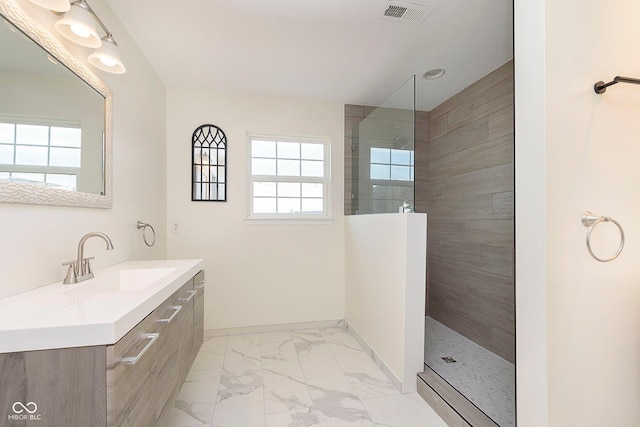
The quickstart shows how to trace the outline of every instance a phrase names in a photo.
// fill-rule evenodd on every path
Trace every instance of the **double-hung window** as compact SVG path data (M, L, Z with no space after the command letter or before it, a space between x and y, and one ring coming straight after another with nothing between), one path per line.
M249 201L249 218L282 219L327 219L329 215L329 192L330 188L329 141L321 138L305 138L255 135L249 135L248 139Z
M79 173L81 164L81 129L79 124L56 123L39 120L35 122L28 120L7 120L0 118L0 180L26 183L43 186L72 190L77 190L77 177Z

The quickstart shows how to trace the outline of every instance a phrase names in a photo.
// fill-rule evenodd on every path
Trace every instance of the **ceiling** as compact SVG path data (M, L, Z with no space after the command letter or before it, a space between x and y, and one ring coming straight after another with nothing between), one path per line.
M107 0L112 8L167 87L255 95L304 98L367 105L379 105L415 74L418 109L427 111L512 58L512 0L412 0L413 4L431 6L432 12L421 25L380 17L387 0L191 0L180 2L173 0ZM420 76L431 68L445 68L447 73L438 80L425 80Z

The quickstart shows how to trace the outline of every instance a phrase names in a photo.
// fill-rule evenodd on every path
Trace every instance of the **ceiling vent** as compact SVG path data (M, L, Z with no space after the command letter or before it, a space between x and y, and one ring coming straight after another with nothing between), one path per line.
M430 7L422 5L418 5L410 3L392 1L388 1L381 12L381 17L392 20L419 24L425 21L432 11Z

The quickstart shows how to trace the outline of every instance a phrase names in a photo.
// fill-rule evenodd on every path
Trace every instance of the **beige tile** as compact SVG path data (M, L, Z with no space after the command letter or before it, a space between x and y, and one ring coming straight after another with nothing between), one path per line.
M507 333L499 329L495 328L491 332L491 344L490 348L495 349L494 352L501 357L506 360L512 363L515 363L515 334Z
M489 115L489 138L492 139L514 134L514 105L510 105L502 109Z
M429 181L429 176L428 161L416 160L415 165L415 181L420 182L424 182Z
M507 79L513 79L514 71L514 67L513 60L510 60L471 85L458 94L458 100L459 104L467 102L472 102L482 97L486 98L485 91L495 90L495 87L500 85Z
M365 116L365 107L360 105L346 104L345 107L345 117L351 117L364 118Z
M472 195L507 192L513 191L514 185L514 171L513 164L509 163L504 165L497 166L454 176L445 180L446 192L447 198L451 198Z
M459 152L455 153L454 170L454 174L459 174L483 169L495 166L514 162L514 144L513 133L508 135L484 142Z
M493 197L493 219L514 219L514 192L512 191L502 193L494 194Z
M413 109L398 108L394 108L378 107L367 115L367 118L386 119L394 121L408 121L413 122L415 117Z
M431 140L429 147L428 160L432 160L467 149L487 141L488 139L488 117L480 117L461 126L452 132L449 132L442 136Z
M428 124L429 117L430 113L427 111L416 110L415 113L415 117L416 123L421 123Z
M457 95L454 95L430 111L430 119L432 120L442 116L443 115L452 110L458 105Z
M454 264L450 264L436 260L430 260L428 267L429 280L433 286L438 286L443 285L453 289L465 292L467 288L466 284L467 282L467 269Z
M445 185L444 181L435 181L423 182L417 181L415 185L416 185L416 200L427 201L432 200L445 199ZM425 204L424 208L425 208L424 212L427 212L427 207Z
M492 114L501 110L508 106L513 104L514 88L514 83L512 78L504 80L501 84L495 86L493 90L485 92L480 96L459 105L447 114L448 122L448 130L451 132L464 126L481 118L487 118Z
M427 162L427 165L425 173L426 175L426 179L431 181L435 180L439 180L450 177L455 175L456 161L454 153L446 156L438 158L434 160ZM418 176L418 173L415 175Z
M440 241L458 241L465 242L465 221L461 220L441 219L428 219L428 233L429 239Z
M513 307L514 303L515 282L513 277L505 276L481 271L473 269L468 269L466 277L467 279L467 289L469 294L486 300L495 301Z
M463 242L440 242L440 260L446 262L482 271L508 276L513 276L513 248L494 247Z
M479 195L449 199L435 200L430 200L428 204L427 213L431 219L491 219L493 214L493 195L487 194L485 195Z
M427 245L428 259L428 264L432 262L434 260L438 260L439 258L439 254L440 242L431 240L428 239Z
M359 126L363 119L362 118L352 117L346 117L345 120L345 137L352 137L354 129Z
M491 246L500 246L510 248L514 247L514 220L478 220L476 221L466 221L464 228L464 240L471 243L476 243Z
M446 114L434 118L430 118L429 123L429 138L434 139L438 138L446 134L448 130L447 127L447 118Z

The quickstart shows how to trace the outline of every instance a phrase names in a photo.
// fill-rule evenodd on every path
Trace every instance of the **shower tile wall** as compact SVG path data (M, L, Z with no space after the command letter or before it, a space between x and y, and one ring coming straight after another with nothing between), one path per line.
M507 360L513 362L515 358L514 285L514 176L513 63L509 62L435 108L428 115L428 139L416 138L416 211L428 213L428 279L427 314L445 325Z

